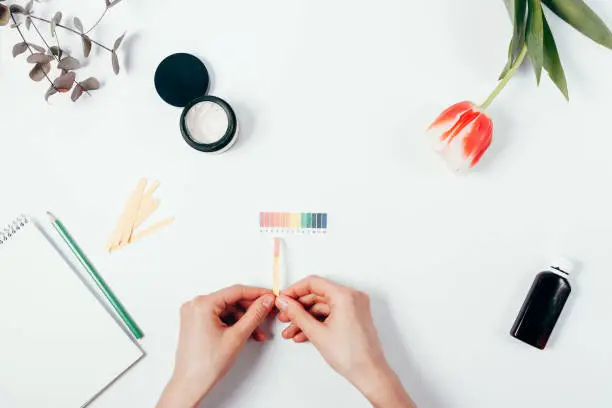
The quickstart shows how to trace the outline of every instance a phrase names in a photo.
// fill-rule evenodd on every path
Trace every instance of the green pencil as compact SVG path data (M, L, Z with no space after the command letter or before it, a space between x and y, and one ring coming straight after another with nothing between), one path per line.
M47 212L51 220L52 224L78 260L83 266L100 290L136 339L142 339L144 335L136 323L122 305L109 287L93 266L86 256L70 235L64 226L52 213Z

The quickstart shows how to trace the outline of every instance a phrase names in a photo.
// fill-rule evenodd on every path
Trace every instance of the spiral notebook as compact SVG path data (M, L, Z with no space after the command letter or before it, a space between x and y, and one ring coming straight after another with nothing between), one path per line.
M101 392L144 356L143 351L90 290L38 227L26 217L21 217L0 232L0 407L5 408L79 408L87 405Z

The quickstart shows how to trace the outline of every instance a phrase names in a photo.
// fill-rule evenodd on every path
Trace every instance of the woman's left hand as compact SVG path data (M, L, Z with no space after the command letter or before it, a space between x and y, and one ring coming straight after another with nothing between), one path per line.
M178 348L173 376L156 408L191 408L196 406L199 402L230 369L247 340L252 337L257 341L265 341L265 336L259 327L274 308L275 296L267 289L236 285L211 294L198 297L182 306L181 311L181 325Z

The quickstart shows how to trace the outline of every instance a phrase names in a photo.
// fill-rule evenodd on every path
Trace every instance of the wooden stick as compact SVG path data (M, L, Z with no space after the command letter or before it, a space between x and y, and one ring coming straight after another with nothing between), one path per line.
M145 229L142 231L132 236L130 242L134 242L151 234L164 227L169 225L175 221L175 217L169 217L150 227Z
M133 230L137 215L141 205L142 205L142 198L146 188L147 180L143 179L139 184L127 210L125 215L126 217L124 221L125 223L122 227L122 235L121 239L118 243L125 242L129 242L133 234Z
M115 229L111 235L108 242L106 249L110 252L121 240L124 234L124 230L128 214L128 210L133 204L137 196L140 191L144 191L147 182L146 179L141 179L136 189L127 201L125 206L124 211L119 219ZM142 196L142 193L139 194Z
M147 202L145 197L143 197L143 202L137 215L136 222L133 229L135 230L139 227L156 211L160 204L160 200L155 200L149 199Z
M153 181L148 189L145 193L143 199L144 200L151 200L153 195L159 187L160 186L160 182L158 181Z

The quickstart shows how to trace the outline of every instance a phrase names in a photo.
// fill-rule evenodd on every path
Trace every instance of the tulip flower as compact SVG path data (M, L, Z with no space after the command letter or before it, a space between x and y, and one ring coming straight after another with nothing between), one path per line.
M543 6L581 33L607 48L612 49L612 32L593 10L589 8L583 0L504 0L513 23L513 33L508 53L508 61L500 76L497 86L484 103L478 106L470 102L460 102L447 109L428 127L435 143L435 148L447 161L452 168L457 171L466 170L476 165L485 153L492 141L493 131L493 122L485 112L513 76L524 61L529 56L539 86L542 70L547 72L550 78L568 101L569 99L567 81L553 34L543 11Z
M493 133L493 123L483 110L471 102L465 101L456 104L448 108L433 122L429 129L435 139L435 150L439 152L453 170L458 171L466 170L476 165L491 144Z

